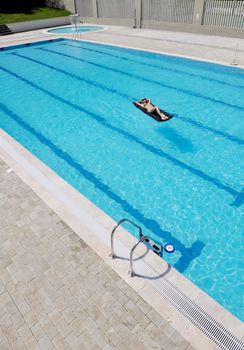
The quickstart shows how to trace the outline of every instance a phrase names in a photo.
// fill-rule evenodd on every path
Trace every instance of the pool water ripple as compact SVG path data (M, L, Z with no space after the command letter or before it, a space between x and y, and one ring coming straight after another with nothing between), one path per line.
M1 88L0 105L0 126L43 161L79 191L116 220L126 216L141 224L145 233L164 243L170 241L176 245L177 250L174 256L168 259L175 267L239 318L244 319L241 296L243 289L242 278L243 274L242 253L243 240L242 229L244 185L242 181L243 125L242 89L243 74L242 70L167 56L89 43L74 43L84 49L71 47L73 41L59 40L48 43L39 43L32 46L9 49L0 53ZM144 95L151 97L153 102L175 114L174 118L166 123L157 123L134 107L131 101ZM167 83L160 81L163 73L167 79ZM195 88L188 88L196 80ZM145 67L142 77L138 72ZM164 69L169 66L168 74Z

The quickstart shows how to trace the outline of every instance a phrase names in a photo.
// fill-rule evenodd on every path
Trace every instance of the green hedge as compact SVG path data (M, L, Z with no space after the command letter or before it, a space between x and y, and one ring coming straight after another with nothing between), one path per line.
M43 19L59 17L64 16L69 16L70 14L69 12L65 10L52 8L48 7L44 6L46 7L34 7L27 11L23 10L17 10L14 12L0 12L0 24L7 24L20 22L27 21Z

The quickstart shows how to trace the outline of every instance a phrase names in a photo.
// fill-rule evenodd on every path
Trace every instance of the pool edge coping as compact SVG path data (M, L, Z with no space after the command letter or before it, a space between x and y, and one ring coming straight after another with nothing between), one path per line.
M182 55L165 51L161 51L148 49L144 49L136 47L124 45L116 44L108 42L105 43L100 41L88 39L84 39L75 41L81 41L89 42L97 44L101 44L124 48L128 49L141 51L170 56L176 57L183 58L200 62L210 63L228 67L239 69L244 69L244 65L237 65L237 66L230 64L225 63L221 61L205 59L200 57L187 55ZM69 39L68 37L64 37L65 39Z
M165 51L154 50L132 46L117 44L109 42L110 41L106 42L90 39L83 39L75 41L85 41L97 44L101 44L124 48L128 49L141 51L154 53L158 54L165 55L182 58L203 62L217 64L228 67L244 69L244 65L239 65L235 66L230 63L228 64L224 62L216 60L205 59L197 56L185 55L178 54ZM69 36L72 34L61 34L60 36L65 39L69 39L71 40L73 39ZM106 26L106 29L100 31L96 31L95 33L102 32L110 28L110 26ZM49 29L47 29L42 31L43 34L47 34L49 35L54 33L52 33L44 32ZM85 32L82 34L91 34L94 32ZM94 24L88 23L85 24L88 25L92 25ZM154 39L153 37L152 40Z
M84 41L94 43L107 45L129 49L147 52L175 57L183 58L196 61L216 64L223 66L240 69L244 70L244 65L241 64L235 65L221 61L211 59L207 59L197 56L185 55L170 52L166 51L153 50L151 49L141 48L137 46L131 46L114 43L108 41L104 42L102 39L101 41L90 39L83 39L79 40L70 38L72 34L58 34L47 32L49 29L53 29L58 27L52 27L54 28L38 29L33 32L38 32L47 36L45 40L38 40L38 38L33 38L33 41L28 41L28 38L26 43L20 44L7 43L0 47L6 48L11 46L15 46L36 43L43 41L51 41L52 39L47 39L53 35L53 40L57 39L59 37L60 39L73 40L80 42ZM103 32L113 26L104 25L104 30L92 32L83 32L83 35L95 33ZM92 23L86 23L86 25L97 25ZM17 33L15 34L19 35L22 33ZM69 26L71 25L66 25ZM64 27L66 26L61 26Z
M4 131L0 128L0 155L5 162L56 214L73 229L74 232L83 240L128 284L148 303L160 314L191 344L198 349L218 349L217 345L184 316L156 291L149 282L135 277L131 279L128 274L129 266L128 262L124 262L119 259L112 260L109 256L109 248L101 243L103 236L99 241L94 235L94 226L92 229L88 222L84 223L77 219L72 209L60 203L40 180L36 180L30 170L13 155L15 152L29 164L40 172L52 186L57 188L63 196L69 196L77 208L81 208L91 216L94 220L95 230L100 230L101 226L109 235L116 222L76 190L46 165L32 154L20 144ZM244 334L242 322L238 319L179 272L172 268L165 278L177 286L186 295L238 338L243 340ZM147 259L147 263L153 267L155 271L161 271L166 268L165 262L152 253ZM123 238L115 241L115 244L119 241L127 245L127 249L135 243L136 239L126 230L122 228ZM12 155L5 150L4 143L8 145L14 151Z
M66 25L59 26L48 28L41 30L42 35L43 34L59 36L62 35L72 35L75 33L59 33L51 32L51 30L61 28L72 27L72 25L70 24ZM91 26L98 27L102 27L102 29L93 31L88 32L90 33L95 33L102 32L108 29L109 27L109 26L94 24L87 24L87 23L83 26ZM83 33L87 33L85 32L77 32L81 34ZM83 24L82 22L81 27Z

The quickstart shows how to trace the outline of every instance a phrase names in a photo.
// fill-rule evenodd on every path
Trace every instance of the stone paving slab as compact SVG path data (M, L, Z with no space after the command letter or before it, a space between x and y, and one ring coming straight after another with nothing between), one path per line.
M92 349L131 349L194 350L190 344L164 319L153 309L129 286L51 210L47 206L13 171L9 173L7 164L0 160L0 320L0 349L77 349L81 350Z

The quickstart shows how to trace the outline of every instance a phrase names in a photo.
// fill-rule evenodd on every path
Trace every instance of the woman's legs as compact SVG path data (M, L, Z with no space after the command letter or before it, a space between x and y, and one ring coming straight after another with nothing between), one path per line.
M161 113L158 107L155 106L155 107L148 108L148 112L151 113L155 112L156 110L157 114L159 114L161 117Z
M159 109L158 107L154 107L152 111L150 113L154 112L155 110L157 113L161 118L163 120L167 119L167 116L162 113Z

